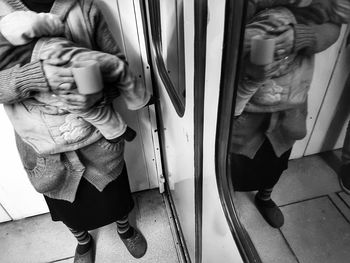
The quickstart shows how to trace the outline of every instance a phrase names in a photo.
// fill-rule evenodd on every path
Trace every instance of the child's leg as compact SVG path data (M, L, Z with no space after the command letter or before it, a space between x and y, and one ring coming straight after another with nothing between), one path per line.
M257 168L257 171L263 179L264 183L261 183L261 187L255 197L255 203L257 208L268 224L275 228L280 228L284 223L284 217L282 212L275 202L272 200L271 195L275 186L279 180L283 172L288 166L288 162L291 151L290 149L284 153L279 157L275 155L272 145L266 141L259 150L258 154L260 154L255 158L259 160L260 164Z
M244 109L247 104L257 91L262 84L257 83L259 82L247 81L243 81L239 86L237 91L236 100L235 111L234 116L240 116Z
M129 130L126 124L122 118L118 113L114 111L112 104L109 104L102 107L94 108L86 111L73 112L78 115L98 129L104 137L108 140L114 140L123 135L128 131L130 133L130 127ZM131 141L135 135L130 139Z
M133 233L133 229L130 225L129 223L128 216L126 216L121 219L116 221L118 234L122 237L120 238L127 238L131 237Z
M283 214L276 204L271 198L271 194L273 190L273 188L265 188L267 189L263 189L259 190L255 197L255 203L259 211L267 222L273 227L276 228L280 228L284 223L284 218Z
M75 253L74 262L76 262L93 263L95 258L95 253L93 245L93 239L89 233L87 231L83 230L76 230L68 227L68 228L72 233L74 235L78 242Z

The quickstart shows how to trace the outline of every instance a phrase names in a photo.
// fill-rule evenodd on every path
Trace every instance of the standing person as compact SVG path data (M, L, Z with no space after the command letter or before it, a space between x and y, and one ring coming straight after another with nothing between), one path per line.
M34 103L35 97L48 92L60 96L68 108L76 110L87 110L94 106L109 103L119 94L114 82L110 83L106 79L104 89L99 94L85 95L75 93L62 95L64 91L74 89L74 80L70 69L58 62L44 63L31 52L39 42L34 41L19 48L14 49L10 56L18 56L17 50L21 50L23 56L27 56L27 60L0 72L0 99L16 131L20 131L16 136L17 145L23 164L34 187L43 193L54 221L62 221L71 231L78 240L74 262L94 262L94 242L88 231L111 223L116 222L119 235L129 251L136 259L146 254L147 242L138 230L129 225L128 216L134 205L132 198L123 156L124 146L123 137L111 142L106 140L93 126L69 112L46 112L41 105ZM75 37L66 20L73 7L78 4L81 8L83 17L89 27L94 49L117 57L124 61L121 77L130 74L125 65L125 58L114 41L100 10L92 0L1 0L0 4L10 12L21 11L50 12L59 16L64 25L64 36L71 41ZM149 97L143 87L144 99L139 107L146 106ZM33 145L34 139L41 142ZM137 89L132 84L129 89ZM12 21L13 25L21 21Z
M231 143L231 160L233 172L232 179L235 190L240 191L249 191L258 190L255 199L256 207L264 218L272 227L279 228L284 224L284 216L276 204L271 198L271 194L282 173L288 166L288 161L294 142L306 136L307 97L307 93L311 83L314 65L314 54L323 51L336 41L339 35L339 25L330 21L327 12L316 12L317 23L313 18L313 10L324 11L317 7L291 9L284 7L270 8L255 14L246 26L244 46L245 50L244 68L239 85L237 95L235 118L232 128ZM261 66L252 64L249 58L251 38L258 36L275 39L274 61L267 65ZM251 2L273 2L278 5L279 1L270 1L260 0ZM294 3L299 1L288 1Z

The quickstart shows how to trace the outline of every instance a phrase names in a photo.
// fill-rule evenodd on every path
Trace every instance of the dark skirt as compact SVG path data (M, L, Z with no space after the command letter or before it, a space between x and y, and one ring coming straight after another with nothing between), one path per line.
M236 191L250 191L266 189L274 187L283 173L288 167L288 162L292 149L290 149L279 157L277 157L270 142L267 138L256 154L253 159L251 159L243 155L235 154L231 153L230 157L231 159L231 173L233 186Z
M63 200L54 199L44 196L50 211L51 215L53 221L61 221L69 227L78 230L92 230L109 224L123 218L126 215L133 209L134 203L132 198L128 178L127 171L124 165L124 169L117 179L108 184L102 192L98 191L93 185L89 183L86 179L82 178L78 188L76 198L73 203Z

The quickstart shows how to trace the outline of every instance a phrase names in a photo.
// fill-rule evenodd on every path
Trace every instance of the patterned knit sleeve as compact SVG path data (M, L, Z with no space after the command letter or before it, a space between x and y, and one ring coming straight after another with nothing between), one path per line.
M32 63L22 64L20 60L21 56L18 54L16 57L18 62L10 67L8 67L11 63L5 59L7 59L6 52L9 52L10 46L6 44L7 40L0 34L0 55L1 59L0 82L0 103L9 104L21 101L30 97L31 97L34 92L46 90L48 86L42 69L41 62L37 61ZM10 55L13 56L14 55L13 51Z
M128 66L125 56L118 45L109 29L105 19L102 13L95 3L91 1L91 5L88 11L90 26L93 32L93 36L97 50L114 55L119 60L115 67L120 67L117 64L124 64L123 69L120 73L117 81L108 83L105 88L105 94L107 101L115 99L117 96L121 95L126 103L127 107L132 110L136 110L144 107L148 102L150 98L150 95L143 84L134 77Z
M297 23L294 27L295 33L295 39L294 46L296 52L302 52L307 55L311 55L325 50L338 40L340 32L340 26L339 19L335 18L334 7L334 2L339 0L313 0L309 6L302 8L290 8L290 9L296 17Z
M307 55L310 55L324 51L326 49L336 42L339 36L340 32L340 27L338 24L328 23L322 24L312 24L308 25L300 24L295 25L295 50L296 52L300 51Z

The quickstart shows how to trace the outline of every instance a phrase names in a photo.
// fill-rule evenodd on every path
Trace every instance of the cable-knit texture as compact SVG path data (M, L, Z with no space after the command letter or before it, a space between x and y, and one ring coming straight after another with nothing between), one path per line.
M299 24L295 24L297 25L294 25L295 34L294 47L295 52L297 52L303 49L307 48L308 52L308 53L312 54L316 53L314 49L316 45L316 41L317 41L313 28L307 25Z
M29 63L23 66L22 66L21 70L17 74L17 79L16 77L18 87L25 93L27 93L33 91L44 91L48 89L45 77L43 74L42 66L40 61L36 61L36 62Z
M14 8L14 10L20 10L27 11L29 10L21 1L17 0L7 0L7 2L10 6Z
M20 101L30 97L34 92L42 91L46 91L48 86L44 75L42 69L41 62L37 61L35 62L29 63L21 67L18 65L12 68L2 71L3 74L0 74L0 83L8 83L9 85L2 87L2 92L0 96L0 103L12 103ZM10 88L14 86L17 89Z

